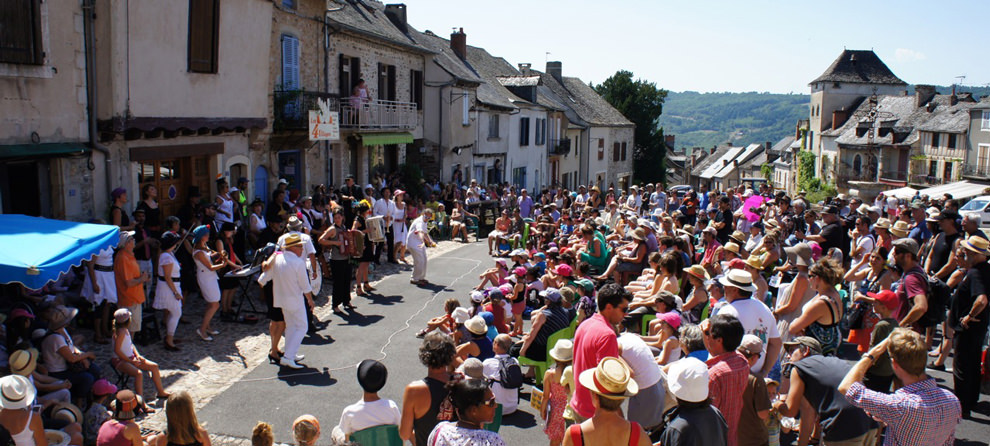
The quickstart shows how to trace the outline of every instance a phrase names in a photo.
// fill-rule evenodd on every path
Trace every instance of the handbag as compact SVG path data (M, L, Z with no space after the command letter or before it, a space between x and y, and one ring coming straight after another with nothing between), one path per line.
M870 304L865 302L857 301L853 305L849 312L844 316L845 324L848 329L864 329L864 321L866 316L870 310Z

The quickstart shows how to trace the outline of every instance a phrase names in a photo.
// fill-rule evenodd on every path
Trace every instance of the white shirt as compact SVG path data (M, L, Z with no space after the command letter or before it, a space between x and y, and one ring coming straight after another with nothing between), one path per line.
M621 350L621 357L630 367L633 373L633 378L640 389L648 388L658 383L662 377L660 367L656 362L651 350L642 338L635 334L626 332L621 334L618 338L618 343Z
M491 386L496 402L503 405L503 415L507 415L516 411L518 407L518 393L519 389L506 389L497 381L493 381ZM503 360L507 361L511 364L518 364L518 361L507 354L501 354L483 361L483 377L493 380L499 380L499 361Z
M266 223L264 215L262 213L261 215L252 213L250 218L251 230L259 232L263 231L266 227Z
M387 200L383 198L375 201L372 209L373 215L387 217L389 213L390 209L391 200Z
M764 346L760 357L750 370L755 373L762 370L767 350L767 343L769 339L780 338L776 320L768 307L762 302L754 298L736 300L720 308L718 314L732 315L739 319L744 328L746 334L752 334L760 338Z
M428 234L428 229L427 222L422 214L411 222L407 236L406 245L415 249L421 249L425 247L425 237L419 233Z
M342 430L346 437L355 432L371 427L383 425L399 425L401 413L395 402L389 399L383 399L366 403L363 399L344 408L338 427Z
M316 251L311 238L308 234L292 231L279 237L277 244L278 250L284 250L285 242L286 238L291 234L298 234L302 240L303 248L303 252L302 256L305 260L310 254L315 255Z
M860 262L867 256L871 254L875 247L875 242L873 236L869 234L858 237L855 246L862 248L859 252L857 256L852 260L852 264L856 264Z
M303 259L290 251L284 251L276 255L271 271L271 275L273 282L273 303L275 307L299 310L305 308L304 294L313 292L307 275L307 271Z
M761 232L755 235L753 235L748 239L744 247L745 251L752 253L756 248L762 240L764 236Z

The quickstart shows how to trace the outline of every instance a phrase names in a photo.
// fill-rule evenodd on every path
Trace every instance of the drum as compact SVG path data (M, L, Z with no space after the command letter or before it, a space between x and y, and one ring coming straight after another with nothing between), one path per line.
M374 216L366 218L366 224L368 231L369 240L375 243L385 242L386 240L385 232L386 232L384 217L382 216Z
M307 277L310 278L310 281L314 298L319 295L322 285L323 280L322 276L322 272L319 263L313 265L310 258L307 257L306 261L305 261L307 269ZM316 278L312 280L312 276L314 271L316 272Z

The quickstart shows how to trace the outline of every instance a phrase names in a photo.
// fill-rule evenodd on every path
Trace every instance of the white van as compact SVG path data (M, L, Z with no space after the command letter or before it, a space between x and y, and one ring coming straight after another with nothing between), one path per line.
M990 228L990 195L973 197L972 199L959 209L959 214L962 216L971 215L976 215L980 218L981 224L981 229L987 230L986 229Z

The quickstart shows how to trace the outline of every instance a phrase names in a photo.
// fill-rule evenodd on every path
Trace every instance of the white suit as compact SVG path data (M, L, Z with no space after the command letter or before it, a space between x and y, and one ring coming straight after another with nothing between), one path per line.
M413 259L414 266L411 279L414 281L424 280L426 275L427 262L426 243L428 231L427 222L424 215L421 215L413 220L409 228L406 239L406 245L410 252Z
M284 251L276 256L270 272L273 283L273 305L282 309L286 325L285 332L285 358L296 358L299 348L308 328L305 294L313 291L308 278L305 263L303 258L290 251Z

